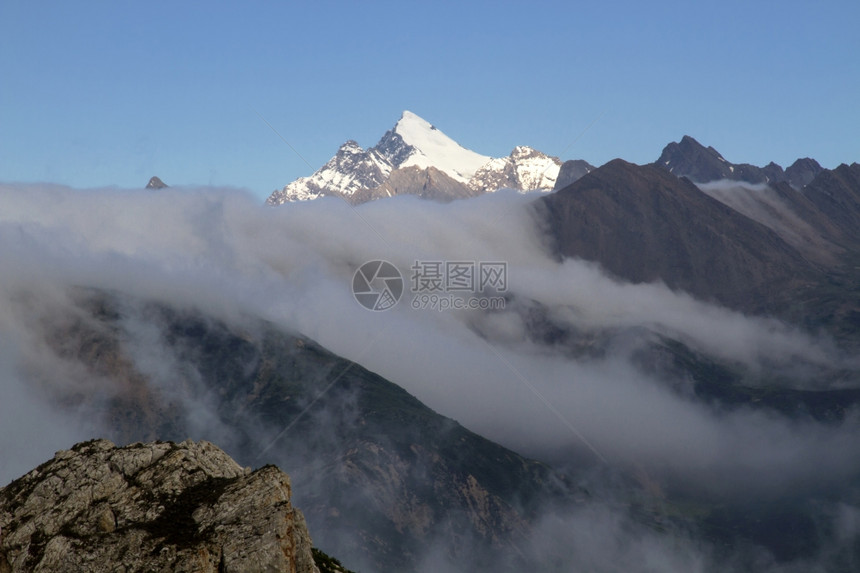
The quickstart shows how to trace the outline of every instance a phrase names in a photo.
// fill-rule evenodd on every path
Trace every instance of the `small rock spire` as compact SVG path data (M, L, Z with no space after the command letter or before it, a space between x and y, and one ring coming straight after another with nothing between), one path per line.
M152 176L146 186L146 189L159 189L166 188L169 186L163 182L158 176Z

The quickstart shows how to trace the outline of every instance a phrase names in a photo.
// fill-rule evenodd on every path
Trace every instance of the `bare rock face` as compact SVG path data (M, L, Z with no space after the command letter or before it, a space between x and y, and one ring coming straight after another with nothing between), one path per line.
M0 572L37 571L89 571L266 572L318 573L312 557L311 543L302 514L290 504L291 489L288 476L272 465L253 471L241 467L220 449L208 442L134 444L119 448L107 440L94 440L57 453L54 458L0 490Z
M422 168L415 166L411 166L393 170L385 182L373 189L363 189L348 197L348 201L353 204L358 204L378 199L400 195L414 195L421 198L444 202L478 195L479 193L473 190L466 185L452 178L442 171L433 167Z

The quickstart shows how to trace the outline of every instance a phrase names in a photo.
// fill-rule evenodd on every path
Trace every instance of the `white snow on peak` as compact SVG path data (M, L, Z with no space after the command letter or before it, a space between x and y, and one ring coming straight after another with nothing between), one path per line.
M557 158L548 156L528 146L516 146L508 157L491 159L479 169L469 183L469 187L479 192L492 192L502 188L513 188L525 192L536 190L550 191L554 188L561 166L561 161Z
M466 184L479 168L492 158L477 153L463 147L421 117L409 111L404 111L400 119L395 126L394 131L402 138L404 142L415 150L399 167L417 166L421 168L434 167L446 173L453 178Z
M310 200L329 195L351 197L360 191L374 189L385 182L394 170L413 166L422 169L433 167L477 192L491 192L501 188L510 188L522 191L537 190L549 191L554 189L562 161L526 146L517 146L508 157L496 158L482 155L463 147L425 120L410 111L405 111L392 130L387 132L375 147L364 149L356 142L351 140L345 142L328 162L310 176L300 178L272 194L266 202L270 205L277 205L285 202Z
M523 146L517 146L511 154L519 185L524 191L541 189L552 190L559 174L561 162L558 158L551 157L529 147Z
M340 147L337 154L311 176L300 178L272 194L266 202L271 205L278 205L286 202L311 200L333 193L348 196L366 188L373 188L381 184L390 174L393 166L375 150L365 150L354 141L349 140Z

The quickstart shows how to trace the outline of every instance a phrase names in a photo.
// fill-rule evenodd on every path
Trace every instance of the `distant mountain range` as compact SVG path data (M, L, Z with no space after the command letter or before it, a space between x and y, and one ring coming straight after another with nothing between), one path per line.
M442 201L468 197L505 188L525 191L538 189L548 191L555 187L562 161L526 146L517 146L508 157L496 158L482 155L461 146L430 123L411 112L405 110L400 119L391 130L387 131L375 146L365 150L354 141L344 143L333 158L311 176L301 178L272 193L266 204L278 205L286 202L308 200L326 196L339 196L354 204L401 194L411 194ZM583 161L578 167L587 171L594 168Z
M772 162L763 167L727 161L719 152L686 135L665 147L655 163L639 166L617 159L597 168L582 160L561 161L529 147L516 147L507 158L490 158L464 148L426 121L407 110L376 146L365 150L352 140L344 144L333 159L310 177L301 178L269 196L268 205L335 195L355 204L407 193L440 202L466 198L501 189L556 191L540 199L547 229L558 256L591 259L616 276L632 283L662 281L672 288L746 312L778 315L818 325L820 321L839 322L842 329L860 328L860 310L855 295L826 298L821 294L824 283L836 281L845 288L860 283L856 254L860 244L860 166L856 163L827 170L812 158L799 158L786 169Z
M266 203L272 206L294 201L310 200L325 196L341 197L353 204L404 194L440 201L471 197L504 188L522 191L562 189L596 168L582 159L565 162L526 146L516 146L508 157L492 158L464 148L433 125L410 111L404 111L400 119L372 148L364 149L353 140L346 141L331 159L311 176L301 178L272 193ZM801 158L785 169L773 162L763 167L728 162L714 147L706 147L686 134L681 140L667 145L654 165L698 184L721 180L770 185L785 183L795 189L801 189L813 181L825 169L812 158Z
M798 189L810 183L823 169L814 159L806 158L798 159L786 169L772 162L763 168L747 164L733 164L724 159L720 153L712 147L705 147L691 137L685 135L680 142L672 142L666 146L656 164L679 177L686 177L695 183L704 183L717 180L726 180L743 181L749 183L771 183L786 182Z
M539 203L557 255L595 261L618 278L635 283L661 281L672 288L746 312L776 316L810 327L831 326L857 343L860 326L860 164L842 165L832 170L822 168L814 159L799 159L786 170L773 163L763 168L727 162L717 151L685 136L680 143L669 143L655 164L638 166L616 158L552 194L541 198Z
M561 161L529 147L517 146L507 158L491 158L464 148L419 116L407 111L375 146L366 150L349 140L328 163L310 177L299 178L268 198L269 205L336 195L354 204L404 194L440 201L466 198L502 189L556 191L540 199L551 240L559 256L591 259L619 278L634 282L664 281L670 287L747 312L778 315L818 325L820 321L840 323L842 329L860 328L860 310L855 295L824 298L822 284L835 281L846 288L858 283L856 253L860 245L860 166L856 163L827 170L812 158L799 158L786 169L772 162L763 167L727 161L714 147L706 147L688 135L668 144L654 163L640 166L617 159L597 168L582 160Z

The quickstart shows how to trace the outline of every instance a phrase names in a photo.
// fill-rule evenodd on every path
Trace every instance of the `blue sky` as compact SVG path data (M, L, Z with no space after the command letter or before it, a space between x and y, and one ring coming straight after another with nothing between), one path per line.
M0 0L0 181L47 181L82 187L103 186L142 187L153 174L172 184L209 184L242 187L261 197L312 170L259 117L265 118L315 169L327 161L347 138L372 146L406 108L420 115L466 146L486 155L507 155L515 145L529 145L563 159L583 158L598 165L618 156L640 164L656 160L663 146L687 133L736 162L789 164L799 156L813 156L826 167L860 160L860 4L854 0L830 2L476 2L243 2L77 2Z

